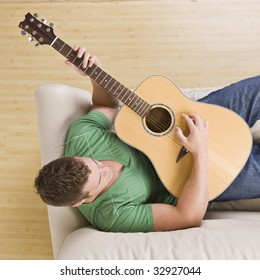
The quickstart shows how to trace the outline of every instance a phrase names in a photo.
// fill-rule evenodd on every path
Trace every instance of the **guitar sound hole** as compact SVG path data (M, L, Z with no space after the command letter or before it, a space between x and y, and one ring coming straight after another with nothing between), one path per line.
M173 118L172 113L168 108L160 106L156 106L151 109L148 113L145 118L145 123L148 129L153 133L157 134L161 134L167 132L174 122L173 123Z

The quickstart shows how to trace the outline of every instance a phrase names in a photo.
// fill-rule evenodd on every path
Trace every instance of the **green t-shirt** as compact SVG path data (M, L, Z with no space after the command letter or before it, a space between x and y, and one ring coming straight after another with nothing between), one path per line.
M92 202L83 204L78 207L81 212L91 224L104 231L121 232L144 232L153 231L154 227L151 203L165 203L175 205L177 204L177 198L173 197L164 187L156 173L149 159L141 152L121 141L112 130L111 125L105 115L97 110L93 110L75 122L70 128L67 134L67 139L65 145L65 156L70 156L91 157L97 160L114 160L122 163L124 167L121 175L112 186L98 197Z

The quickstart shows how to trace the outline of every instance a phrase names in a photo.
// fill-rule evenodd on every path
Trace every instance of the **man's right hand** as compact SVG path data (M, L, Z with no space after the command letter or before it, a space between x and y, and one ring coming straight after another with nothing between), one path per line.
M188 136L186 137L183 133L181 129L182 128L177 127L176 133L183 146L195 156L198 154L203 154L208 151L208 124L204 122L204 121L198 114L190 113L189 115L183 114L182 115L186 122L189 128L190 132Z

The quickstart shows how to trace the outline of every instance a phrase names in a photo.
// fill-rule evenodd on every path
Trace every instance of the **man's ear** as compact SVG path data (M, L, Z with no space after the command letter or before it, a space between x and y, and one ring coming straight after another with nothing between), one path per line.
M77 207L81 205L83 202L84 204L84 200L85 199L81 200L72 205L72 207Z

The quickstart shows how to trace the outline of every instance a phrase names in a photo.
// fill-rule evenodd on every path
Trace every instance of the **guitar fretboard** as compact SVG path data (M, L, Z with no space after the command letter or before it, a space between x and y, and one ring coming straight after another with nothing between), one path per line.
M143 117L148 113L151 108L151 105L137 95L119 82L95 64L91 67L83 68L83 58L78 58L76 52L68 45L60 39L56 38L51 45L51 46L70 61L81 70L84 72L110 93L142 117Z

